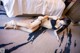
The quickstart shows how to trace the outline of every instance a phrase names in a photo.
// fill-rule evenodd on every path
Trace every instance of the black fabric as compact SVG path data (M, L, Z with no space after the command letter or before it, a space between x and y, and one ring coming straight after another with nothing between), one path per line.
M58 29L54 26L56 25L56 20L51 20L52 29L54 30Z
M66 9L67 7L71 2L73 0L67 0L65 1Z
M4 26L0 26L0 29L4 29Z
M3 5L3 2L1 0L1 5Z

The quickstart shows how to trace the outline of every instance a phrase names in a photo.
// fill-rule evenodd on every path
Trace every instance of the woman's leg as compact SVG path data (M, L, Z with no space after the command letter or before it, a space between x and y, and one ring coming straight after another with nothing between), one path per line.
M16 22L17 24L16 23L17 26L26 27L31 29L36 27L37 26L41 24L41 21L45 21L43 20L47 18L47 16L42 17L44 16L39 16L34 22L30 23L26 24L28 23Z
M52 29L51 21L47 19L46 19L42 21L42 26L49 29Z
M39 28L39 24L41 23L37 22L37 20L32 23L28 24L30 23L26 23L14 21L13 20L11 21L7 23L6 22L5 28L8 29L15 29L25 31L30 33L38 29ZM36 25L36 23L37 23L37 24ZM34 26L35 26L35 27L34 28Z
M39 25L43 23L40 21L45 21L43 20L47 17L46 16L44 17L38 17L34 22L30 23L29 28L28 26L28 30L27 28L19 27L18 29L25 31L30 33L35 31L36 30L41 26ZM20 26L20 23L17 24ZM22 24L21 23L21 25L22 25Z
M16 28L24 31L31 32L35 31L39 26L41 23L41 21L45 19L47 17L45 16L43 17L41 16L39 17L33 22L29 24L30 23L24 23L15 21L11 21L8 23L7 24L5 27L6 28L11 28L9 27L14 28L14 24L16 27Z
M31 33L38 29L39 27L39 25L31 29L30 28L28 29L24 27L19 27L16 29L20 30Z
M30 23L26 23L20 22L16 22L16 25L20 27L24 27L27 28L32 29L39 25L40 23L41 25L41 21L38 19L37 18L34 22Z
M39 16L35 21L31 23L29 27L32 28L36 27L37 26L42 24L42 20L43 21L48 17L46 16L42 17L44 16Z
M29 25L29 24L21 22L18 22L14 20L12 20L6 23L5 24L5 28L10 29L8 28L12 29L16 29L18 27L28 27Z

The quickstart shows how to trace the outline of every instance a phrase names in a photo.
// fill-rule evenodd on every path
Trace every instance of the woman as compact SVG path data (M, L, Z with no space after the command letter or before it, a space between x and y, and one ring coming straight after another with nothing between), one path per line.
M57 16L49 16L45 15L47 16L40 16L33 22L29 24L28 22L28 24L26 23L19 22L15 21L11 21L5 24L5 27L6 29L10 28L17 29L29 32L30 33L34 32L36 30L41 26L49 29L53 29L56 30L62 26L66 24L65 20L60 19L59 20Z

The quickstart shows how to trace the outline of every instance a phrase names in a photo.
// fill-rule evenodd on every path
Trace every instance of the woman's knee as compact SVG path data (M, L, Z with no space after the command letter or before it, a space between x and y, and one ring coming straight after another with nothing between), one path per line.
M38 19L39 20L43 20L45 18L43 16L39 16Z

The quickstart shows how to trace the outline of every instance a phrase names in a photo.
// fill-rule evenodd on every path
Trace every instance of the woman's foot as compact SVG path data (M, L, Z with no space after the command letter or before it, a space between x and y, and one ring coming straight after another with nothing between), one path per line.
M12 20L6 23L5 24L5 29L16 29L17 28L16 23L14 20Z

